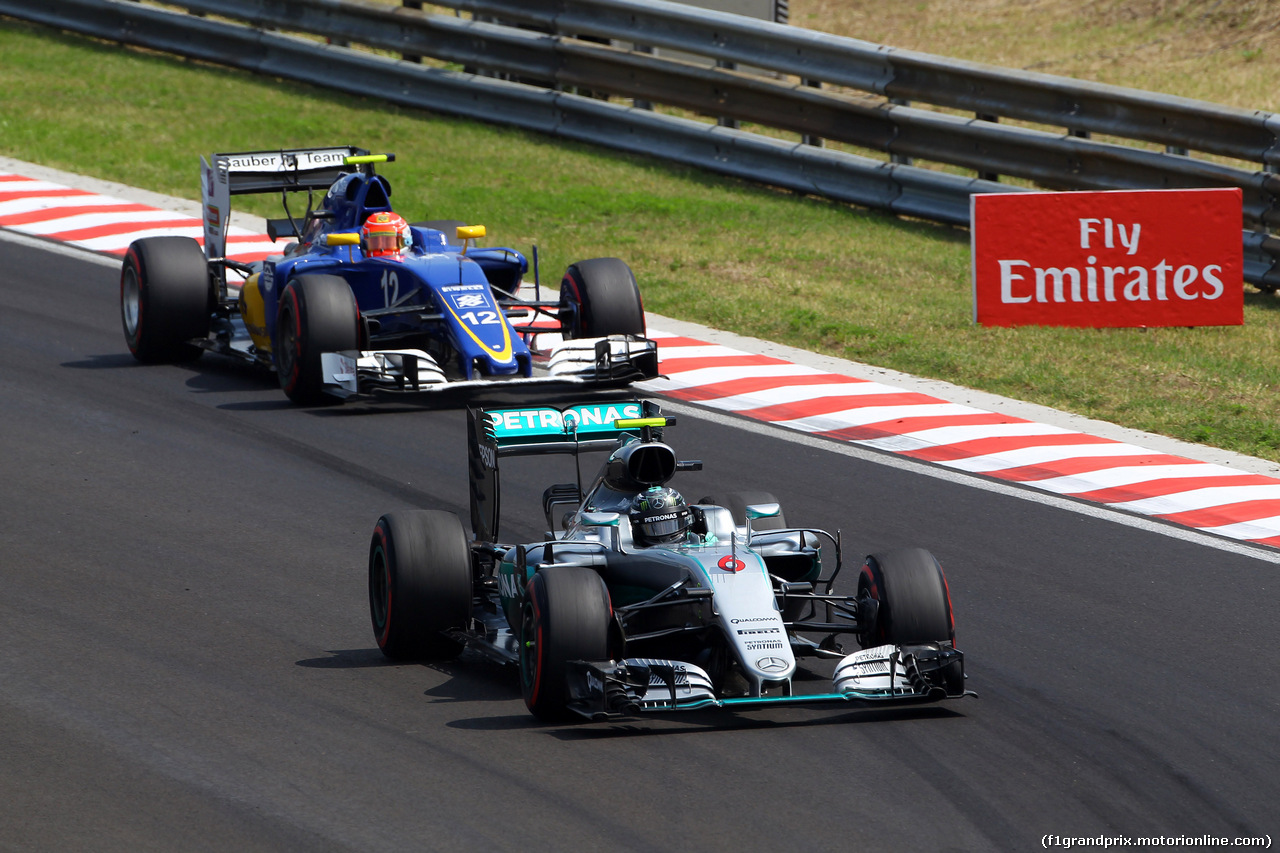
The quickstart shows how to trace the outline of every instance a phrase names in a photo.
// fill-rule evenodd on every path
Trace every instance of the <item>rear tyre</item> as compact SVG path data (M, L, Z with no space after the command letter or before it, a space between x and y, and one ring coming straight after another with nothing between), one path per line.
M567 339L595 338L622 334L644 336L646 327L640 294L633 273L626 263L616 258L597 258L578 262L570 266L561 282L559 308L563 336Z
M926 549L911 548L870 555L862 568L858 583L858 598L870 597L877 603L875 620L858 637L863 649L888 644L900 645L918 643L954 643L954 623L945 576L936 558Z
M120 297L122 325L129 349L138 361L146 363L182 362L197 359L204 350L190 341L208 337L212 308L210 302L211 288L207 262L197 241L189 237L164 236L136 240L128 248L122 268Z
M523 697L529 710L541 720L560 721L573 718L574 714L568 708L568 662L578 660L607 660L609 626L612 613L608 591L601 576L589 568L552 566L537 572L529 582L522 612L519 661Z
M321 353L359 350L360 330L358 309L351 288L342 277L327 275L300 275L291 280L281 295L278 312L275 357L281 387L292 402L302 405L314 405L340 402L341 398L324 393Z
M455 514L441 511L421 510L389 513L379 518L370 545L368 582L372 625L379 648L390 659L452 659L462 651L464 644L443 632L467 628L471 619L472 579L470 551L462 524Z

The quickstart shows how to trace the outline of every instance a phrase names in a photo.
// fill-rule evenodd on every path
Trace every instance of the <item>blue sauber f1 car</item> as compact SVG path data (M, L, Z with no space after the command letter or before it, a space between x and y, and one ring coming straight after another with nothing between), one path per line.
M368 393L416 393L502 382L548 386L618 387L657 375L657 344L646 338L642 301L631 269L619 258L586 259L568 267L556 300L542 301L534 247L534 286L524 285L529 260L513 248L475 248L485 228L450 220L409 224L391 209L391 184L373 166L395 158L352 147L217 154L203 165L204 243L176 235L135 240L124 258L121 282L121 314L128 347L141 362L189 361L208 349L275 369L286 394L298 404L316 404ZM286 218L267 221L270 240L289 239L279 254L248 265L225 257L231 194L280 193ZM307 208L299 220L291 214L289 200L305 192ZM228 284L228 270L245 279L238 289Z
M921 548L897 550L866 556L851 596L832 592L842 564L840 538L819 529L787 527L779 503L768 493L748 492L705 497L691 505L667 484L676 473L702 470L699 461L679 461L661 433L676 422L651 401L572 405L570 408L469 409L470 537L455 513L427 510L392 512L380 517L371 540L368 571L372 626L381 652L393 659L449 658L469 646L494 659L517 666L526 706L539 718L596 720L712 707L737 709L796 704L844 706L924 703L966 696L963 653L956 649L949 591L938 560ZM541 497L549 531L540 543L499 543L499 460L516 455L571 454L601 450L610 452L594 481L552 484ZM845 638L856 638L861 650L845 650Z

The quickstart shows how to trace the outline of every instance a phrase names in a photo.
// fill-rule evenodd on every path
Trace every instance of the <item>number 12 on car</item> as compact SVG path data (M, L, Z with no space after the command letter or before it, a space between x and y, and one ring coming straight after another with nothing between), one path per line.
M384 270L380 281L385 307L392 307L398 302L399 296L399 281L397 273L393 270Z

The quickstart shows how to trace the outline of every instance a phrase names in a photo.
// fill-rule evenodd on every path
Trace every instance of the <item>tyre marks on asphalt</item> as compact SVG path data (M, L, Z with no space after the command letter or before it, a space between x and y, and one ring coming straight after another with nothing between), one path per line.
M1128 443L964 405L873 381L835 373L651 328L650 335L659 341L661 378L640 385L645 391L820 437L847 442L1171 522L1228 538L1280 547L1280 480L1162 453ZM182 234L203 242L200 219L19 174L0 173L0 227L121 257L135 238ZM260 260L283 249L263 234L233 225L228 232L228 256L245 263Z

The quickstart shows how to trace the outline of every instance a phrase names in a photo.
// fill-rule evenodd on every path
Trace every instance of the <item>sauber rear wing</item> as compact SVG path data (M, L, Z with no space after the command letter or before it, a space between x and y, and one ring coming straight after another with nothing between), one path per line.
M472 529L479 542L494 542L498 531L500 495L498 460L504 456L556 453L575 454L584 451L612 450L624 434L635 434L643 426L634 422L660 416L660 406L652 401L626 400L609 402L577 404L565 407L535 406L468 410L468 464Z
M230 218L230 196L257 193L326 190L343 174L359 167L372 174L372 161L388 159L391 155L370 158L368 150L351 146L212 154L212 163L201 156L201 184L205 257L210 261L225 258L226 236ZM225 297L225 269L220 266L211 273L217 277L219 287Z
M299 190L327 190L342 174L353 170L347 158L368 156L370 151L352 146L213 154L214 167L227 173L230 195Z

